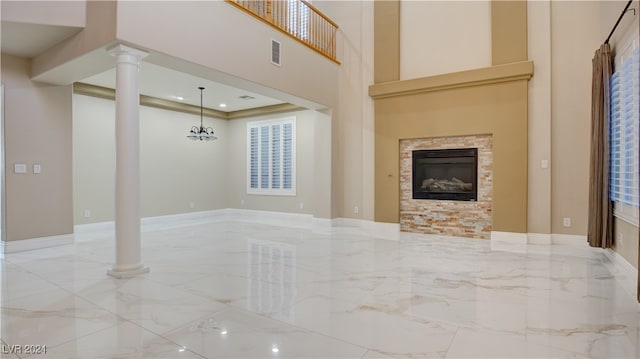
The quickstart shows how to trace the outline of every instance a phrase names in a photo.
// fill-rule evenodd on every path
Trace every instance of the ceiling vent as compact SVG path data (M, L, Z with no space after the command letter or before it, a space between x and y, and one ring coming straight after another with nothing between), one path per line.
M247 100L252 100L256 98L248 95L242 95L244 96L239 96L240 99Z
M271 42L271 63L275 65L280 66L281 64L281 46L280 42L277 41L272 39Z

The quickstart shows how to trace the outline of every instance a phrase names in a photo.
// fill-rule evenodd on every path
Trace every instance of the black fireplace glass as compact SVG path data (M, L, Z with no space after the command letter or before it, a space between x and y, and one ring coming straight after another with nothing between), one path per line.
M412 161L413 199L421 199L453 200L462 201L477 201L477 148L458 149L421 150L413 151Z

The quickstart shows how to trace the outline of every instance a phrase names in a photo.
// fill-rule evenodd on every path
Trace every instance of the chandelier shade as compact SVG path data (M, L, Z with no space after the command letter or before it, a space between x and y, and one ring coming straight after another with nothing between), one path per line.
M192 126L189 133L186 137L194 141L198 140L203 141L211 141L217 139L212 128L203 126L203 93L204 87L199 87L200 93L201 104L200 105L200 127L196 126Z

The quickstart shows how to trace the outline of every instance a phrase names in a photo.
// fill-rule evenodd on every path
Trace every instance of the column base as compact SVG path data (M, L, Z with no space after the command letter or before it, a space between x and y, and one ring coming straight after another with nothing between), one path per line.
M148 273L150 272L150 268L145 266L141 266L141 267L134 269L121 271L112 269L107 270L108 275L118 279L134 277L138 275Z

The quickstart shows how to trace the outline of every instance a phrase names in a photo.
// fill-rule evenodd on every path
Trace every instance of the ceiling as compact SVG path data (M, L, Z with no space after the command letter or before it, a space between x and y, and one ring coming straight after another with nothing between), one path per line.
M243 110L285 103L283 101L216 82L142 61L140 69L140 77L139 88L141 94L167 100L180 102L200 106L200 92L198 87L204 87L203 96L203 106L209 108L221 111L228 112ZM82 82L104 87L115 88L116 72L114 67L102 73L83 79ZM221 104L227 105L223 108Z
M38 55L51 47L81 31L83 28L62 26L44 25L25 23L19 23L3 21L1 29L1 39L0 44L2 53L4 53L16 56L29 58Z
M284 101L217 82L147 62L143 60L141 64L139 86L141 94L162 99L175 101L200 106L200 92L198 87L205 87L203 94L203 103L204 107L226 112L244 110L285 103ZM53 46L80 32L82 28L62 26L43 25L2 21L0 42L2 53L22 57L30 58L40 55ZM80 82L111 88L115 88L115 67L103 72L81 79ZM82 63L76 64L69 63L65 68L57 72L61 74L60 82L65 82L83 68ZM102 50L97 56L103 61L112 62L115 66L115 62ZM74 67L79 70L70 71L68 67ZM92 64L98 62L93 59ZM220 105L225 103L226 107Z

